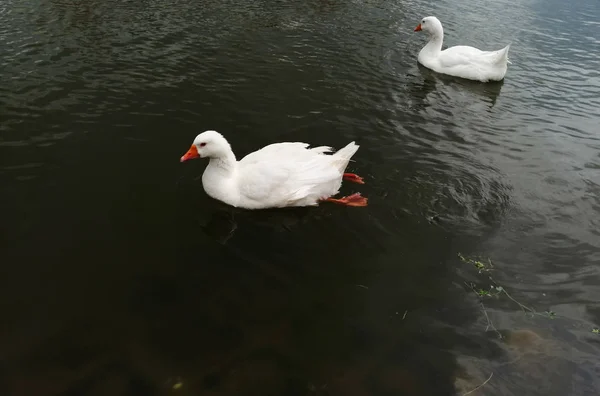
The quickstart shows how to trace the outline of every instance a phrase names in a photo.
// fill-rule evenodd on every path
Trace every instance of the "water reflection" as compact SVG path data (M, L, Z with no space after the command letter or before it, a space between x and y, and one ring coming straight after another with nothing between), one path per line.
M468 80L461 79L434 72L418 63L419 70L424 80L424 86L430 90L434 87L446 91L446 97L450 100L454 102L457 107L460 107L460 102L465 101L465 105L471 104L467 100L471 102L478 100L488 104L488 111L493 108L504 84L504 80L497 82L492 82L484 84ZM452 89L454 93L447 93L448 89Z

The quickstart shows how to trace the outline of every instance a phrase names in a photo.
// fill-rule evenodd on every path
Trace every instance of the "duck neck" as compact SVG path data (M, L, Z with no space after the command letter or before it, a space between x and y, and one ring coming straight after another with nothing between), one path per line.
M232 151L228 151L228 152L218 157L211 158L205 172L208 172L212 174L217 174L221 177L230 177L234 174L237 167L237 161L235 156Z
M440 26L439 30L434 31L430 35L430 39L426 46L422 49L425 51L432 54L436 54L441 52L443 41L444 34L442 29Z

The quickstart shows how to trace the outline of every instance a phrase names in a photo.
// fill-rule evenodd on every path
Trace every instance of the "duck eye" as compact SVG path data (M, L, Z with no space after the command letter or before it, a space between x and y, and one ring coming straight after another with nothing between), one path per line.
M424 24L426 21L424 20L420 23Z
M202 147L206 146L206 144L204 141L202 144L201 142L199 146Z

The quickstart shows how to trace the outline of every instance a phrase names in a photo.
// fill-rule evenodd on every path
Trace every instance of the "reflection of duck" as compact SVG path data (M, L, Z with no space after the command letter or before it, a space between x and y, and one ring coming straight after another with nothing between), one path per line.
M460 86L461 92L466 90L472 95L480 97L485 100L489 100L490 105L490 109L494 107L503 85L505 81L493 82L486 84L481 84L474 81L470 81L447 75L435 73L435 72L420 64L418 64L419 69L424 79L423 88L428 93L436 89L439 84L442 87Z
M270 232L284 232L292 230L293 228L309 219L316 219L324 214L305 208L268 209L259 212L253 211L247 211L227 206L219 202L215 202L215 209L210 215L209 221L201 227L205 233L215 240L224 245L233 237L237 229L253 229L261 228L261 233Z
M418 55L418 62L436 72L466 79L484 82L493 81L501 81L505 76L507 69L509 44L501 50L493 51L483 51L470 46L454 46L442 51L443 35L443 28L441 23L435 16L424 17L421 22L414 30L427 32L431 39Z
M236 221L235 221L233 213L226 210L218 210L213 212L206 224L201 227L206 233L220 244L225 245L234 234L238 226Z

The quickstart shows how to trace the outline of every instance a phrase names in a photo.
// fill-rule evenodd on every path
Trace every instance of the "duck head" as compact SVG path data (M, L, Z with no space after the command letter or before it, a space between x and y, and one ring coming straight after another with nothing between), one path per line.
M196 158L219 158L227 156L231 151L231 147L225 138L219 133L213 130L209 130L197 135L188 151L181 157L180 162L184 162Z
M420 23L413 31L424 31L433 36L438 35L443 31L441 22L434 16L429 16L422 19Z

